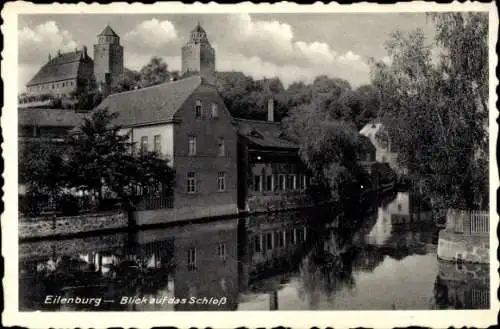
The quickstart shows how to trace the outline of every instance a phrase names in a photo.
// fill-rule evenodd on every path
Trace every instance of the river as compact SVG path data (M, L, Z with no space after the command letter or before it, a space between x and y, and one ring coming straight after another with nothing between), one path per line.
M270 214L142 230L137 232L89 236L84 238L49 240L21 243L19 247L19 306L22 311L85 310L89 311L244 310L315 310L468 309L489 308L489 267L482 265L458 265L438 261L436 255L438 231L433 224L430 211L416 194L398 192L373 201L341 210L326 208Z

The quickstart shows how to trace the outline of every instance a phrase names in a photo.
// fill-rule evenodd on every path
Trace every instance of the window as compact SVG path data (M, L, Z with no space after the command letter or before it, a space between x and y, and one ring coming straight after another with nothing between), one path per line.
M297 189L297 177L294 173L292 176L292 189L295 190Z
M285 175L281 174L280 176L279 174L279 190L284 191L286 187L285 184Z
M267 177L266 175L266 191L272 191L273 187L272 185L273 185L272 175L268 175Z
M192 136L189 137L189 142L188 155L192 156L196 155L196 137Z
M193 271L196 270L196 248L189 248L187 258L188 256L187 266L189 271Z
M254 191L260 192L261 190L261 176L259 175L255 175L254 178Z
M287 175L286 189L289 190L293 190L293 175Z
M211 108L211 117L213 118L217 118L218 116L218 108L216 103L212 103Z
M306 189L307 185L306 182L307 184L307 176L305 175L302 176L302 181L301 186L302 184L302 189Z
M219 138L218 141L218 156L224 156L225 154L225 143L224 138Z
M296 229L296 233L297 237L296 235L297 241L299 243L301 243L305 241L305 236L303 228L302 230L300 229Z
M290 244L295 244L296 242L296 236L295 229L290 229L287 234L289 238Z
M218 192L221 192L225 191L225 173L223 172L218 172L217 179L217 184Z
M272 232L268 232L265 237L266 245L266 250L270 250L273 249L273 234Z
M187 175L187 192L190 193L195 193L196 191L196 176L195 172L188 172Z
M254 252L261 252L261 240L259 235L257 235L253 237L253 246Z
M140 151L142 152L146 152L148 149L148 137L146 136L142 136L141 138L141 142Z
M281 248L284 246L284 232L282 231L276 231L274 234L274 236L275 246Z
M201 118L202 114L202 104L200 100L197 100L196 102L195 111L195 115L197 119L200 118Z
M225 244L221 243L219 243L218 246L218 255L221 260L226 260L226 251Z
M161 152L161 135L155 135L154 138L154 152L160 154Z

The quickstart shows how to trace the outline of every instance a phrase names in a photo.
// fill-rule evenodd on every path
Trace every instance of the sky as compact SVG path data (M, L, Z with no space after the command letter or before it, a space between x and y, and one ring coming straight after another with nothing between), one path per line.
M19 16L18 34L19 48L19 78L18 85L21 91L30 79L47 60L49 55L87 46L89 55L93 57L93 46L97 41L97 36L108 23L121 38L121 43L124 47L124 67L139 70L153 56L163 57L171 70L179 70L181 65L180 55L181 47L187 41L190 31L199 21L206 31L210 42L216 51L216 71L240 71L257 79L278 76L286 86L295 81L311 82L318 74L325 74L331 77L346 79L354 87L370 82L368 59L388 60L385 44L391 33L397 30L408 32L421 27L431 44L434 36L434 27L423 13L336 13L250 14L232 14L58 14L50 15L33 14Z

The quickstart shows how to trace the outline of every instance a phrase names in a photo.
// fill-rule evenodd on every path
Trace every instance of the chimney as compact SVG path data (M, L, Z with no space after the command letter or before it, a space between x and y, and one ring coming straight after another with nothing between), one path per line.
M270 122L274 122L274 99L269 97L267 107L268 116L268 121Z
M50 53L49 52L48 59L50 62L52 58Z

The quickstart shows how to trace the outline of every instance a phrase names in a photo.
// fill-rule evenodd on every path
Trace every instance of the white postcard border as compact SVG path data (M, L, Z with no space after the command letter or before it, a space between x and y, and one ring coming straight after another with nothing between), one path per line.
M84 327L104 328L112 326L123 326L141 328L159 326L231 328L240 326L253 327L264 327L285 326L298 328L315 326L320 327L332 326L336 328L361 327L383 328L414 325L441 328L452 326L458 327L467 326L485 327L496 323L499 306L496 296L499 282L496 270L499 264L495 254L499 244L495 233L499 218L496 212L496 190L499 182L496 158L496 139L498 134L495 87L499 84L495 72L498 61L495 49L498 33L498 16L494 4L468 3L437 4L425 2L401 3L389 5L367 4L340 5L336 3L325 5L321 3L305 6L292 3L262 4L257 5L247 2L236 5L201 4L185 5L181 3L159 3L152 5L117 3L106 5L93 4L63 5L59 4L45 5L22 2L6 3L2 12L4 43L2 67L2 78L4 82L4 106L1 119L4 141L2 145L4 161L4 198L5 210L2 216L2 254L5 260L5 276L3 280L4 304L3 323L8 326L17 325L31 328L46 327ZM199 312L84 312L18 312L18 244L17 211L18 207L17 192L17 142L14 138L17 134L17 83L8 82L18 80L17 14L96 13L217 13L260 12L287 13L306 12L311 13L340 12L344 13L363 12L404 12L445 11L489 11L489 66L490 77L489 110L490 192L490 257L490 290L491 310L378 311L281 311Z

